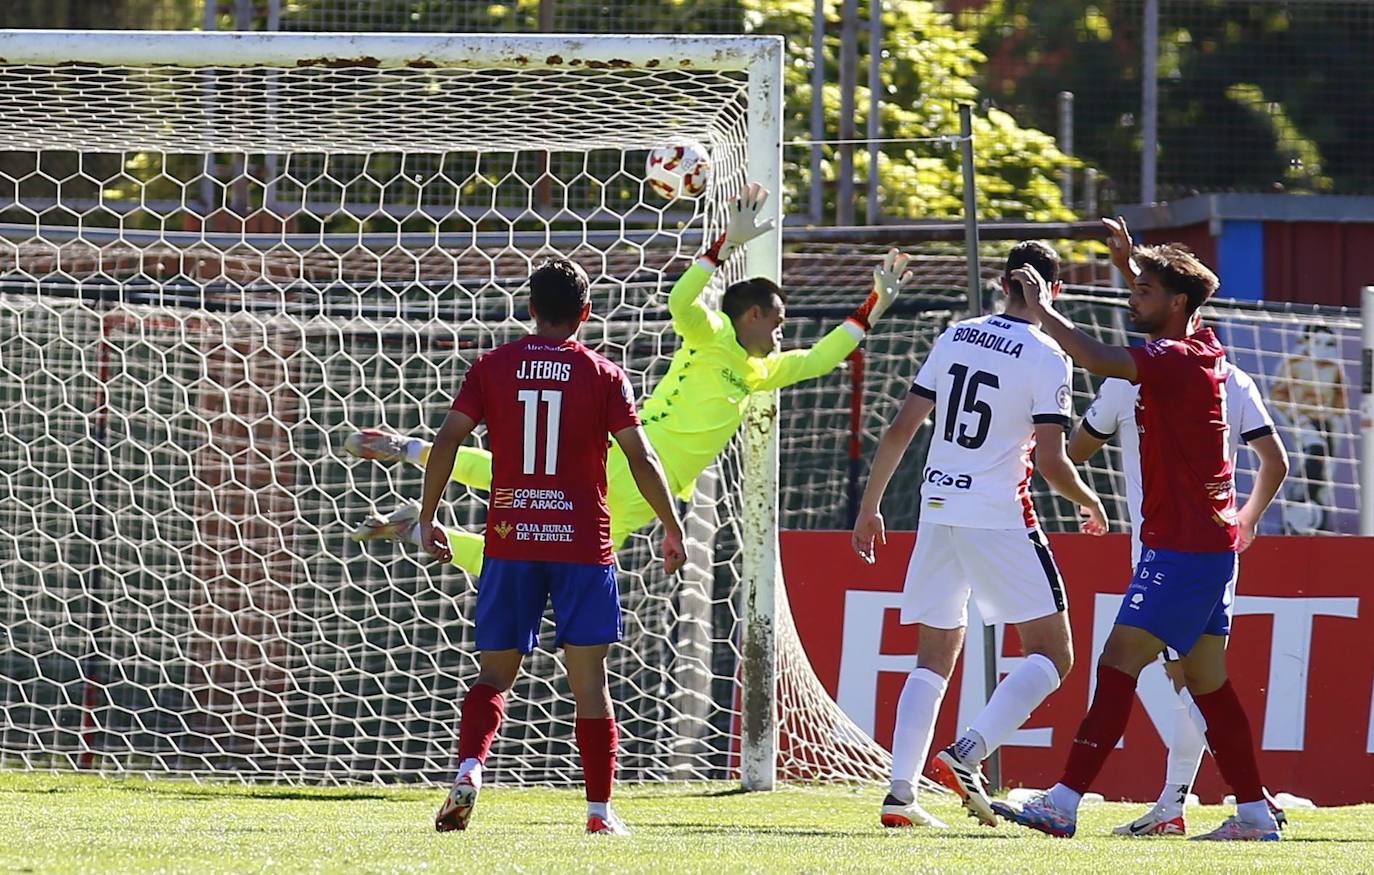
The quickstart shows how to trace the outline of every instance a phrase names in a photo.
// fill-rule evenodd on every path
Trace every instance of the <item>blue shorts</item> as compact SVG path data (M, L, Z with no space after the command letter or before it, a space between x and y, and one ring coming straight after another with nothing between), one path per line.
M1202 635L1229 635L1238 555L1232 552L1198 553L1146 548L1114 622L1120 625L1138 627L1154 635L1179 654L1186 655Z
M615 565L560 562L544 562L486 558L479 578L475 621L477 650L482 651L517 650L524 654L530 653L538 644L539 632L546 605L552 601L555 624L555 648L563 645L588 646L613 643L622 640L623 630Z

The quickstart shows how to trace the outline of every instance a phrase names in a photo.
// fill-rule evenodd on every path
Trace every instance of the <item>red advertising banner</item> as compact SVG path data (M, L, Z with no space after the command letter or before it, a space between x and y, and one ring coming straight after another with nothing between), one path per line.
M1374 537L1262 537L1243 555L1228 661L1231 678L1249 715L1260 752L1261 774L1273 792L1291 792L1327 805L1374 801L1374 552ZM791 607L803 646L821 682L851 718L883 745L890 746L896 701L907 673L915 666L916 629L899 624L898 602L914 534L890 532L874 566L865 565L850 549L848 531L794 531L781 533L782 558ZM1058 778L1075 730L1089 703L1096 662L1130 578L1128 536L1095 537L1073 534L1050 536L1051 545L1067 587L1077 663L1072 673L1003 749L1003 777L1008 786L1047 787ZM1124 738L1093 789L1111 799L1154 800L1163 781L1167 739L1177 700L1159 662L1142 672L1136 705ZM984 652L980 622L971 603L969 641L941 709L933 750L950 743L983 703ZM1207 756L1195 789L1204 802L1218 802L1228 791ZM999 629L999 674L1004 675L1019 663L1019 647L1014 630Z

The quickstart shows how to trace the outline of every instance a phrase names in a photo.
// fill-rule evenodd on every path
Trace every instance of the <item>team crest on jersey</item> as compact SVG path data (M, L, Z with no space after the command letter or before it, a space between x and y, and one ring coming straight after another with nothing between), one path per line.
M1066 413L1071 410L1072 398L1072 393L1069 386L1066 384L1060 387L1057 393L1057 402L1060 409Z
M509 522L503 521L493 528L499 536L504 539L513 531L513 527Z
M514 499L514 488L498 488L494 490L492 498L492 506L496 508L509 508L513 507Z

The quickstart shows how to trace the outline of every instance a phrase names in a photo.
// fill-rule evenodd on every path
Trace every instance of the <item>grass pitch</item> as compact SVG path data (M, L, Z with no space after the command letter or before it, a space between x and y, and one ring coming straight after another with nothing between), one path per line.
M584 806L578 790L487 788L468 832L436 835L431 824L442 790L314 789L204 785L168 780L119 779L0 772L0 872L468 872L803 872L920 870L1035 873L1076 871L1120 873L1274 871L1374 872L1374 805L1293 813L1283 843L1206 844L1174 839L1126 839L1109 836L1110 828L1139 814L1142 806L1113 804L1084 807L1078 838L1059 841L1006 824L992 830L968 820L952 798L924 794L923 803L953 826L948 832L883 829L876 824L881 790L826 787L790 787L771 794L742 794L724 784L619 787L615 806L636 833L625 840L584 835ZM1219 806L1190 809L1190 828L1199 832L1220 822L1229 812Z

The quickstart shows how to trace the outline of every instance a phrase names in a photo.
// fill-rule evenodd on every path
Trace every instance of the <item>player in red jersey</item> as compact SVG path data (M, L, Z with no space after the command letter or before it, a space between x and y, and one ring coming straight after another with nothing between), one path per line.
M1219 286L1216 275L1183 246L1173 244L1137 248L1130 266L1133 277L1130 310L1136 329L1156 338L1142 347L1114 347L1093 339L1052 309L1049 287L1032 268L1022 268L1018 277L1025 286L1045 329L1078 364L1099 375L1126 379L1140 387L1137 411L1143 486L1141 539L1143 554L1099 660L1094 698L1076 736L1060 783L1021 806L996 803L997 813L1020 824L1063 838L1075 834L1078 803L1123 733L1135 698L1137 676L1167 646L1180 654L1186 684L1206 722L1208 739L1218 767L1238 799L1238 814L1199 839L1209 840L1279 840L1279 830L1262 791L1250 724L1226 675L1225 645L1230 626L1232 588L1239 553L1254 535L1251 525L1238 526L1231 461L1227 441L1225 352L1210 327L1189 334L1190 319Z
M485 559L478 583L475 624L480 672L463 701L459 731L459 771L453 787L436 817L436 830L466 829L482 783L482 766L503 716L505 695L513 685L525 655L534 649L547 602L552 601L556 629L555 646L561 646L576 709L576 739L584 766L589 833L622 834L628 831L609 807L618 738L604 666L609 646L623 635L606 493L607 434L622 448L638 488L664 526L662 553L666 573L673 574L685 561L680 521L660 462L644 436L627 377L620 368L573 338L590 313L589 281L583 269L568 259L552 259L539 266L530 277L529 312L535 323L535 333L485 353L471 367L432 448L425 475L417 541L442 562L449 561L449 542L433 521L459 446L480 423L485 421L492 453L492 487L486 528Z

